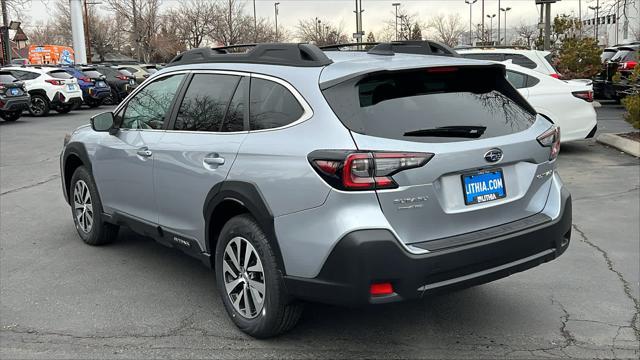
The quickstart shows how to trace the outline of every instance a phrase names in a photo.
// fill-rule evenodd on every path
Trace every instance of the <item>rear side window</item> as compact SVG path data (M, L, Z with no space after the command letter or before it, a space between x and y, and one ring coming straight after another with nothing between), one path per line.
M281 84L268 80L257 78L251 78L250 101L250 116L249 121L251 130L260 130L281 127L289 124L301 118L304 112L303 108L292 93Z
M212 74L196 74L191 81L180 106L175 122L174 130L219 132L222 131L223 121L228 107L240 79L240 76Z
M505 60L512 60L512 63L521 66L531 69L535 69L538 65L533 61L526 57L526 56L518 54L505 54Z
M432 130L448 127L474 127L482 129L480 135L473 138L489 138L518 132L529 128L535 120L535 112L507 81L501 67L468 67L464 68L452 68L445 72L433 72L429 69L420 69L408 71L386 72L361 76L334 86L323 91L326 99L343 124L352 131L362 134L385 138L419 142L448 142L469 140L471 137L459 137L454 135L434 136Z
M516 89L527 88L534 86L540 82L540 80L532 76L521 73L516 71L506 70L506 78Z
M504 57L502 54L490 53L471 53L473 54L462 53L461 56L467 58L479 60L496 61L504 61Z
M4 71L0 71L0 83L12 83L17 80L10 72Z
M61 79L71 79L74 77L71 75L63 70L56 70L46 73L50 76L54 78Z

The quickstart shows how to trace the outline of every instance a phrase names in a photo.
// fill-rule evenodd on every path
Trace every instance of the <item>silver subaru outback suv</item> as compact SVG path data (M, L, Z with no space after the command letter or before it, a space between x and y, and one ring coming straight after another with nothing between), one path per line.
M112 112L97 115L67 136L60 160L64 195L70 206L77 233L86 244L99 245L114 241L121 225L195 257L215 270L216 284L230 318L243 331L255 337L270 337L291 329L298 322L304 300L349 306L387 303L424 297L444 290L486 283L555 259L567 249L571 233L571 197L555 170L560 144L560 129L536 112L507 81L503 65L436 54L434 43L426 43L427 55L409 54L398 44L380 44L367 51L324 51L311 44L258 44L239 54L230 48L194 49L179 55L164 69L151 76Z

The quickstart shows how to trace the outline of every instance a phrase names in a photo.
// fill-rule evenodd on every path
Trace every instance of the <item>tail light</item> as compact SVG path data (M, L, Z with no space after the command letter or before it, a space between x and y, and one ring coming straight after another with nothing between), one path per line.
M572 94L574 97L579 98L588 102L593 102L593 92L591 91L575 91L577 92L572 92Z
M370 295L375 296L377 296L390 295L394 293L393 287L391 283L386 282L384 283L375 283L371 284L370 289Z
M620 63L619 67L617 68L620 70L632 70L637 66L638 62L634 61L628 61L626 62Z
M556 73L553 73L549 75L552 77L558 79L560 79L560 74Z
M63 80L47 79L44 81L46 82L53 85L59 86L64 85L64 81Z
M552 127L537 138L538 142L544 147L551 147L550 151L549 160L555 160L559 154L560 148L560 128L554 125Z
M405 170L424 166L434 155L430 153L375 152L360 152L333 150L319 150L311 153L308 158L313 167L326 182L337 189L346 190L368 190L397 188L398 185L391 176Z
M79 79L85 82L92 82L92 81L89 77L83 76L82 75Z
M120 80L124 80L128 81L130 79L127 76L123 75L117 75L116 78Z

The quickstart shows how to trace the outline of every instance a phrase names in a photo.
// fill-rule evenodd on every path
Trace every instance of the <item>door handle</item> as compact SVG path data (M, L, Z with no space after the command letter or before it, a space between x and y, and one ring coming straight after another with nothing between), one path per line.
M206 156L203 160L205 164L215 166L219 166L224 165L225 161L225 159L217 154L212 154L214 155Z
M152 151L145 147L146 148L142 148L137 151L137 155L141 156L142 157L146 157L144 158L150 157L153 155Z

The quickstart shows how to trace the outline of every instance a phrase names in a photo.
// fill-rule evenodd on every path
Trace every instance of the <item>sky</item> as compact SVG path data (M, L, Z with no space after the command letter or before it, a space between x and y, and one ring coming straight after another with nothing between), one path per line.
M464 0L362 0L363 14L363 28L365 32L372 31L376 33L383 29L385 22L393 19L393 8L392 3L397 2L409 13L416 13L422 22L427 22L430 17L437 14L459 14L466 25L469 20L469 5L465 4ZM347 33L355 32L355 0L280 0L278 23L290 29L294 29L299 19L316 17L331 21L336 25L341 25ZM484 0L485 4L485 14L495 14L498 10L498 1L502 7L511 7L507 18L509 26L522 23L533 24L537 23L539 12L534 0ZM39 21L45 21L53 9L55 0L32 0L25 12L31 19L24 21L25 25ZM552 17L558 13L578 14L579 1L582 1L582 13L586 14L589 5L595 5L596 0L561 0L552 7ZM268 18L273 22L274 14L274 0L256 0L256 8L257 16ZM472 6L474 24L481 23L481 0ZM162 0L165 7L171 7L180 5L181 0ZM252 0L246 0L246 11L251 14L253 9ZM94 5L103 9L105 5ZM497 19L494 19L494 26L497 26Z

